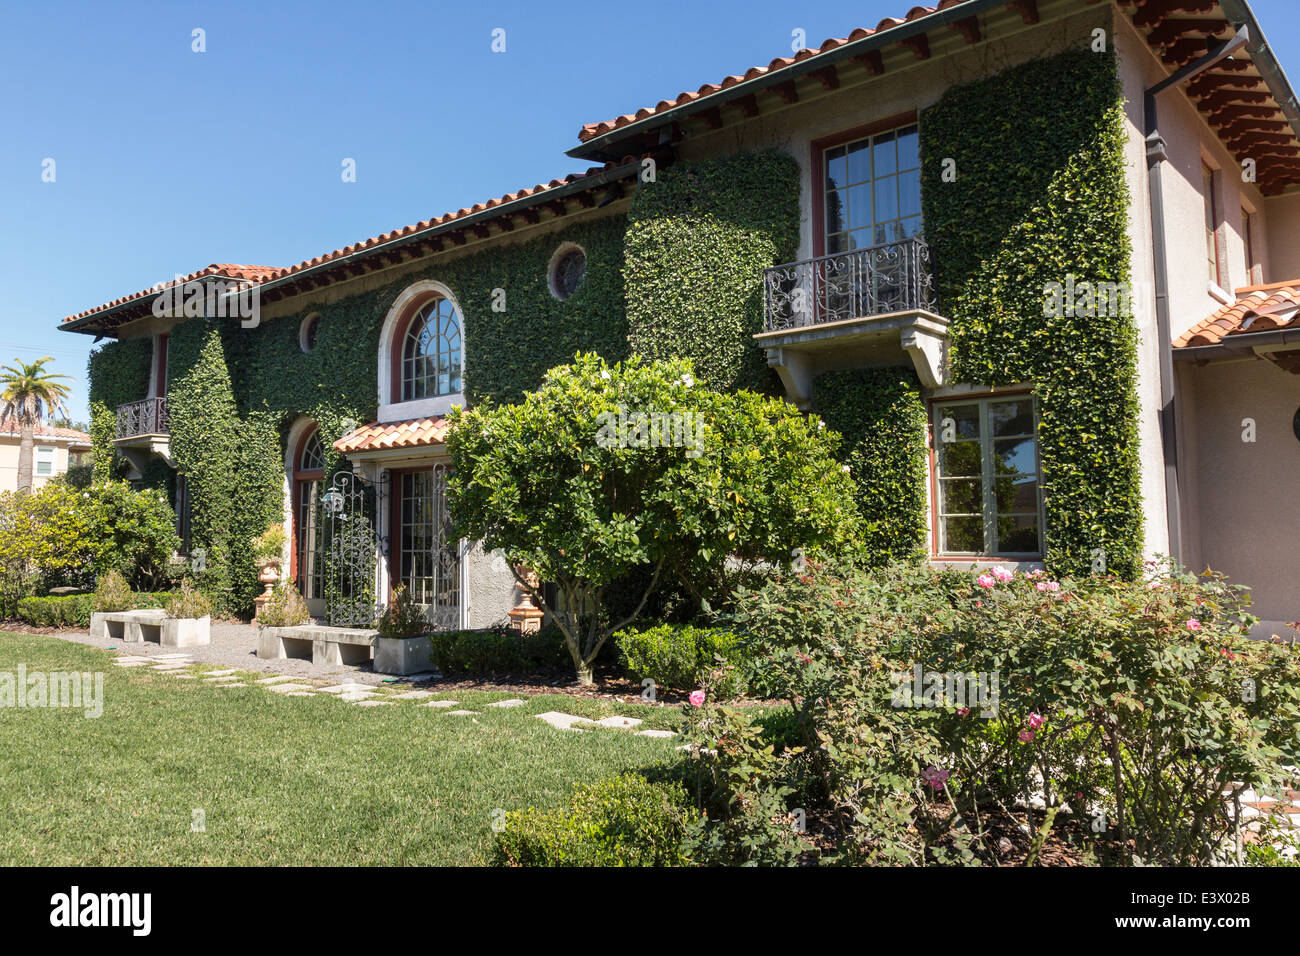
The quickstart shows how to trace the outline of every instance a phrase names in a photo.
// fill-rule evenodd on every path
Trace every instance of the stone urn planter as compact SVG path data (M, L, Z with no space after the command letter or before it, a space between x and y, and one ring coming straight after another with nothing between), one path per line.
M255 624L260 617L263 609L270 600L275 586L281 580L281 562L277 559L268 559L259 563L259 569L258 581L264 586L264 592L254 598L255 611L253 620Z

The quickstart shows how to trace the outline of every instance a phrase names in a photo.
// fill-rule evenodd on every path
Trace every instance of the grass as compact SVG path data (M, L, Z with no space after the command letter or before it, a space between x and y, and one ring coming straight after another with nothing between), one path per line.
M672 728L676 709L614 704L560 695L531 696L524 706L502 710L483 706L508 694L479 691L445 694L479 715L455 717L412 700L385 707L360 707L323 695L290 699L256 685L226 689L141 668L120 668L110 652L49 637L0 633L0 672L102 671L105 711L95 720L74 709L0 707L0 865L472 865L485 863L491 843L493 810L566 805L574 783L680 759L680 738L654 739L602 727L579 733L557 731L533 716L551 709L596 718L616 713L645 719L644 727ZM191 830L195 809L204 811L206 833Z

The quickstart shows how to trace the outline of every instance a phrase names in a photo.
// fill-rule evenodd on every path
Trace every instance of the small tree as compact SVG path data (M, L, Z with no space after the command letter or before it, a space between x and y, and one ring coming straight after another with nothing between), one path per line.
M0 366L0 421L11 421L17 425L20 437L20 446L17 477L17 490L21 493L30 491L33 484L33 456L35 428L46 414L66 411L65 402L69 394L68 388L58 380L70 378L66 375L50 374L45 369L45 365L54 360L51 356L28 363L17 360L13 366Z
M593 662L609 635L632 622L667 574L676 575L707 598L745 568L763 562L788 565L796 550L843 542L857 520L850 478L832 456L836 437L783 401L744 392L717 394L696 384L688 361L643 363L636 359L611 367L596 355L579 355L573 364L550 370L541 388L519 404L454 411L449 445L454 467L448 486L451 513L459 533L505 553L518 583L551 616L563 634L580 683L591 683ZM640 566L650 570L648 582L625 620L604 620L605 593L611 584ZM558 600L550 603L528 571L557 586Z

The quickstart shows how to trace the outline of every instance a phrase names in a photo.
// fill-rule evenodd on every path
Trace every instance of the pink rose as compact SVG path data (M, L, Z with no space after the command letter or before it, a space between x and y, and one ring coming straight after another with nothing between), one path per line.
M1030 730L1021 730L1018 735L1018 739L1022 742L1027 743L1032 741L1036 735L1034 731Z
M977 584L983 588L992 588L995 584L995 580L990 574L982 574L977 579Z
M1060 587L1059 583L1055 581L1046 581L1044 582L1038 582L1035 586L1037 591L1044 592L1058 592Z
M962 707L957 709L957 714L964 717L970 713L970 709L966 707Z
M1036 712L1030 714L1028 718L1028 722L1031 728L1038 728L1045 722L1045 718Z
M1201 622L1195 618L1189 618L1186 622L1186 626L1189 630L1194 631L1201 629Z
M690 694L688 699L691 705L698 707L703 706L706 698L705 692L702 690L696 690Z
M992 574L997 581L1005 583L1013 579L1014 577L1014 573L1001 567L996 567L992 569Z
M922 773L922 777L926 784L936 792L942 790L950 776L949 771L931 766L925 769Z

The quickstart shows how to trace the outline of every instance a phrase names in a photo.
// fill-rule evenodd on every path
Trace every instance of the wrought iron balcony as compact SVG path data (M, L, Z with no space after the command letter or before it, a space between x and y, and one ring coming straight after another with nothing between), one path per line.
M918 310L933 312L934 294L929 248L922 238L912 238L781 265L764 270L764 332L774 332L886 314Z
M169 421L165 398L155 397L122 405L117 408L116 439L122 440L154 435L169 435Z

